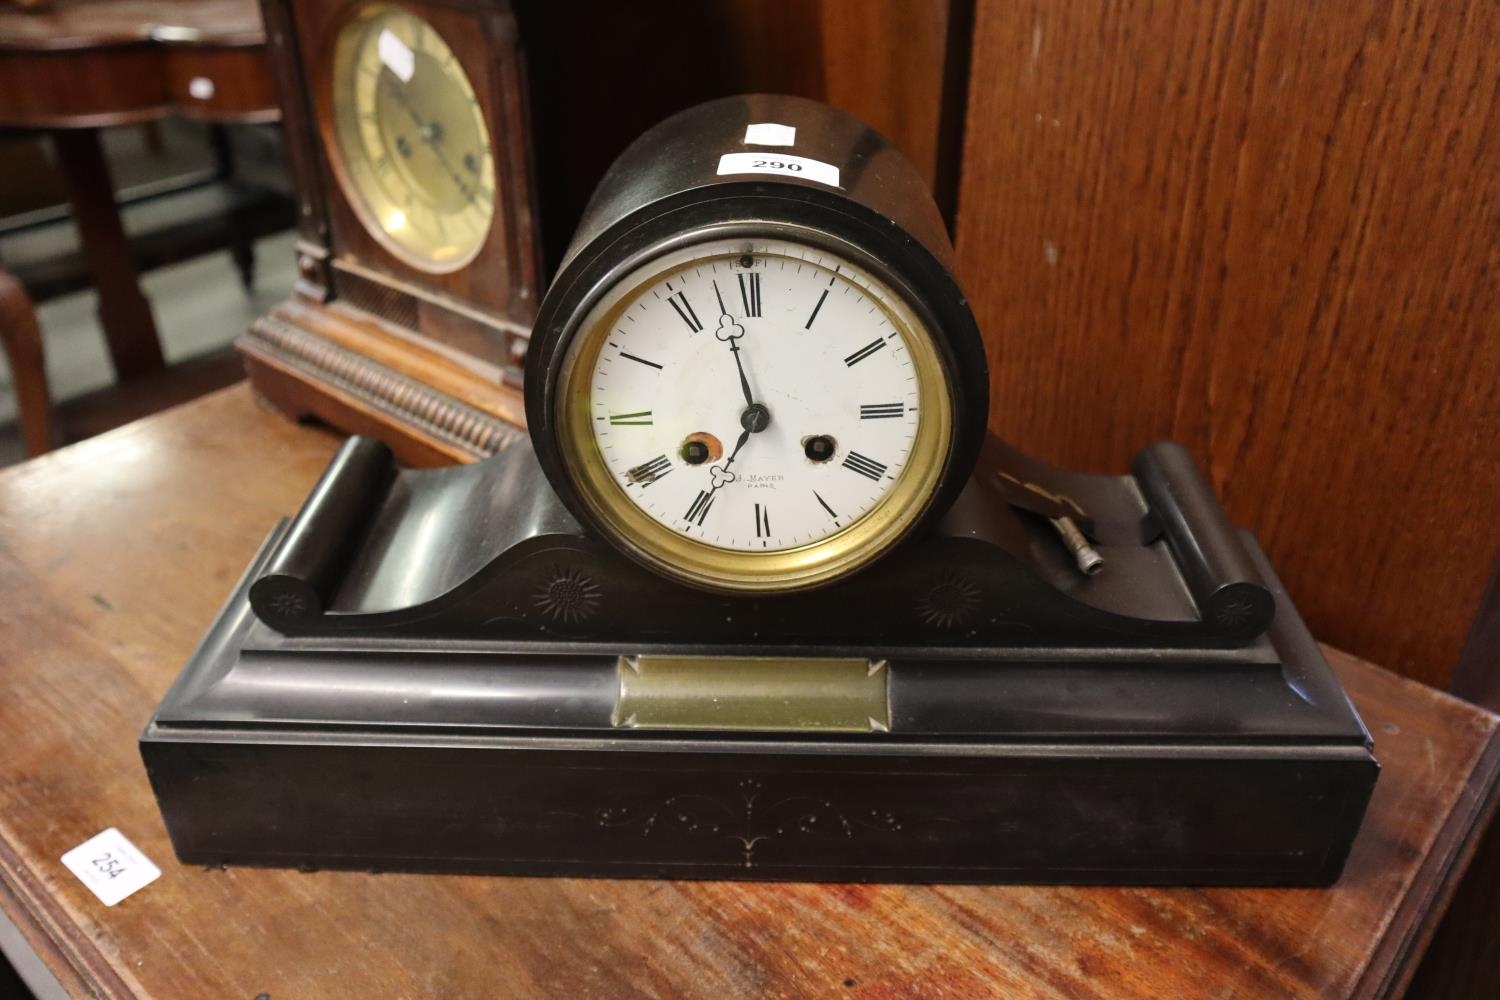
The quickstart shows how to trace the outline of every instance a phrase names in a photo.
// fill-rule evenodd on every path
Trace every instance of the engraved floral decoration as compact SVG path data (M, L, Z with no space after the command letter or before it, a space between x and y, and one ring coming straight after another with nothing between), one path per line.
M916 601L916 613L924 623L942 628L951 628L968 623L980 606L981 591L978 585L957 574L949 573L944 576Z
M1236 628L1245 625L1251 618L1255 611L1254 607L1248 600L1234 600L1220 606L1215 613L1215 621L1222 626L1229 628Z
M283 618L296 618L304 616L309 610L309 602L303 594L292 590L281 590L270 597L269 606L276 616Z
M667 831L722 839L733 845L746 869L755 867L757 848L779 838L818 835L851 838L862 829L892 834L903 830L903 821L894 813L882 809L844 810L829 800L813 795L790 796L767 805L761 801L762 783L749 778L738 781L738 800L691 793L673 795L648 808L620 806L599 808L593 815L599 828L638 828L644 838Z
M601 603L602 589L590 577L574 567L554 567L551 579L533 594L533 603L538 610L556 621L566 624L575 624L585 621L596 613Z

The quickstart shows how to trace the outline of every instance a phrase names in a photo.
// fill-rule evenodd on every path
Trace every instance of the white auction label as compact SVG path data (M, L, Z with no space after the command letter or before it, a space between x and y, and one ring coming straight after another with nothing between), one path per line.
M755 123L747 126L743 142L748 145L790 146L795 145L796 127L776 123Z
M115 828L109 828L63 855L61 861L71 871L107 906L113 906L161 876L161 871Z
M721 156L717 171L717 175L748 174L771 174L803 178L834 187L840 187L840 168L828 163L788 154L762 153L730 153Z

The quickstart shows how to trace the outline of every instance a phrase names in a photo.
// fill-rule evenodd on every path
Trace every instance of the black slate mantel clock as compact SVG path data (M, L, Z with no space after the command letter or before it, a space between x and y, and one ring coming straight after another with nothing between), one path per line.
M979 455L987 411L984 357L935 207L912 167L873 130L816 102L759 94L702 104L655 127L624 153L603 181L536 316L523 390L530 433L480 463L433 471L398 471L389 448L366 437L348 441L296 517L276 528L143 735L141 752L182 861L527 874L822 880L1320 885L1337 880L1377 778L1368 735L1253 538L1232 528L1185 450L1166 442L1145 448L1124 477L1055 469L998 443ZM401 253L434 253L431 233Z

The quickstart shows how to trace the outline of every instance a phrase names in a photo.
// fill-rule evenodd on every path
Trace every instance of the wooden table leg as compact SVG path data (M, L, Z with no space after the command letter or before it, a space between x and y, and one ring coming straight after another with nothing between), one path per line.
M0 269L0 343L9 364L16 393L19 420L27 457L34 457L44 453L51 448L50 400L46 378L43 344L32 301L19 281L7 271Z
M93 275L99 298L99 315L117 378L123 382L163 369L164 360L150 306L139 286L139 278L115 200L110 176L96 130L90 129L55 130L52 135L69 188L75 220L79 229L84 256Z

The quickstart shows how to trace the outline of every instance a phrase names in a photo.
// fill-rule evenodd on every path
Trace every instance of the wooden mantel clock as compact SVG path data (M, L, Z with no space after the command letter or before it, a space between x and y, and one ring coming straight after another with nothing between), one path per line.
M377 434L409 463L435 464L484 456L511 437L524 421L519 371L538 297L539 265L524 97L514 14L506 0L263 0L272 62L282 99L289 155L300 202L297 285L291 297L255 322L239 343L252 381L263 397L293 417L314 416L346 431Z

